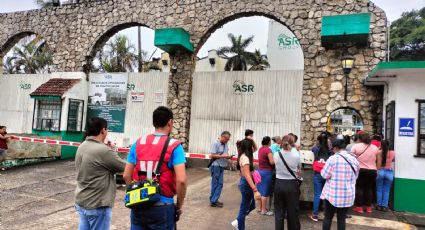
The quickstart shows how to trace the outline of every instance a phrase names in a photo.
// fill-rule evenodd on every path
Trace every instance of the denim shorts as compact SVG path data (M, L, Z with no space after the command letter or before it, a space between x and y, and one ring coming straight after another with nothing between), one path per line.
M271 192L272 182L273 175L273 171L271 170L258 170L261 176L261 183L257 184L257 188L262 197L266 197L270 196Z
M5 157L6 156L6 152L8 152L4 149L0 149L0 157Z

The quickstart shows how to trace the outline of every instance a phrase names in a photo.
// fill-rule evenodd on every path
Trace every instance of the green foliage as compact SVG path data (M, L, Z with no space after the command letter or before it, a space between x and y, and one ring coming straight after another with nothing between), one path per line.
M106 72L133 72L137 64L137 59L136 50L133 44L130 43L128 37L124 35L116 35L112 41L108 43L106 47L106 51L101 51L98 56L100 63L100 69Z
M267 57L268 56L261 54L260 50L258 50L256 49L248 63L251 65L249 71L262 71L266 69L266 68L271 66L270 65L268 62Z
M38 36L35 37L35 38L21 44L16 45L13 49L13 55L6 58L4 65L4 71L9 74L22 73L30 74L43 73L49 73L50 69L49 67L53 62L53 58L52 53L47 46L45 41Z
M401 18L393 22L391 26L390 53L392 61L410 61L425 60L425 7L419 10L413 10L402 14Z
M225 67L225 71L247 71L247 65L253 57L253 53L246 51L246 49L253 41L254 36L251 36L245 39L242 39L242 36L235 37L232 33L229 33L228 36L232 44L228 47L222 47L218 49L217 53L224 56L228 57Z

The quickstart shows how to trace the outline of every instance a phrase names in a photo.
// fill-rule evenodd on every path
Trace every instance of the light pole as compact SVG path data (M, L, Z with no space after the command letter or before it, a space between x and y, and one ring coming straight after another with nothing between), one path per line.
M344 100L347 101L348 85L348 81L349 75L354 65L354 57L353 57L350 55L344 55L341 60L342 62L343 71L345 76L345 91Z

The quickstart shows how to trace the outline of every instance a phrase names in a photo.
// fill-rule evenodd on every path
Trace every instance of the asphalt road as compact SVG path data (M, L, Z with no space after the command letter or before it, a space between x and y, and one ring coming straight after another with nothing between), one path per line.
M77 229L78 223L78 216L74 209L74 194L76 173L74 167L74 162L70 160L45 163L11 169L1 173L0 178L0 229L10 230L17 229L33 229L37 230L54 229ZM224 204L224 208L211 208L208 201L210 185L210 179L208 170L203 168L188 169L189 181L189 187L183 214L181 219L178 223L178 229L224 229L233 229L229 223L236 217L240 202L240 194L237 187L238 177L238 172L225 171L225 182L221 200ZM347 229L410 229L394 221L386 222L370 218L356 217L349 221L353 224L348 224ZM116 197L111 229L129 229L129 209L125 208L121 202L124 195L124 189L119 187ZM247 217L247 229L256 229L261 230L274 229L274 218L260 215L254 212ZM301 221L302 229L321 229L321 222L315 223L307 219L310 211L304 210L301 215ZM333 228L337 227L335 222Z

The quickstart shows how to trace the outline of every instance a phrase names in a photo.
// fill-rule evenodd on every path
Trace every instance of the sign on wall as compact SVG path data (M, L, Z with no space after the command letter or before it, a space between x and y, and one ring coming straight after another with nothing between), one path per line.
M414 118L399 118L399 136L412 137L414 137Z
M142 90L142 92L131 92L131 100L134 102L143 102L144 100L145 94Z
M270 19L269 25L267 47L267 56L270 66L269 70L304 70L304 58L302 48L298 39L288 28L280 23Z
M90 74L90 79L88 105L87 118L96 117L101 117L108 121L108 129L113 132L124 133L124 125L126 106L128 74L115 74L105 73L103 74Z

